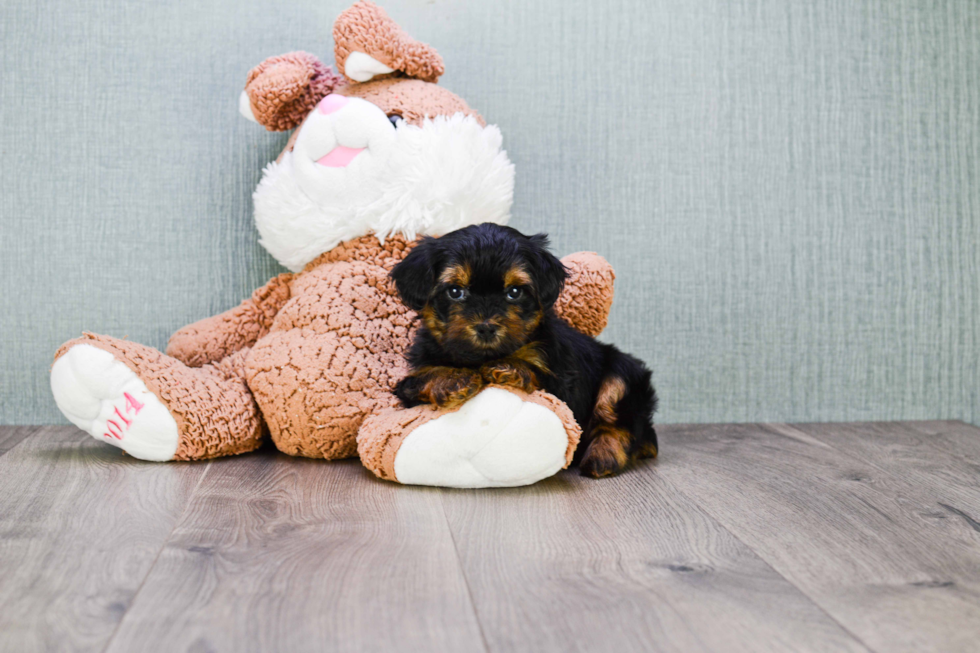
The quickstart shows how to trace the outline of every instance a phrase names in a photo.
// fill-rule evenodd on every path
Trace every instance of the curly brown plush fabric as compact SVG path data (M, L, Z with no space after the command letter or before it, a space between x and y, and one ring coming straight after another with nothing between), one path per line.
M577 252L561 258L569 273L565 287L555 306L556 312L580 331L595 338L606 328L613 299L615 274L613 268L604 258L593 252Z
M442 87L414 79L393 78L348 85L338 90L338 94L367 100L382 109L388 115L399 115L410 124L421 126L425 118L461 113L475 117L482 126L486 124L483 118L456 95Z
M404 440L410 433L424 424L443 415L458 411L461 405L451 409L441 411L433 406L424 404L408 409L391 409L366 417L359 430L356 438L357 450L362 464L380 478L386 480L397 481L394 469L394 459Z
M245 347L249 347L268 332L277 313L290 297L289 283L294 275L287 273L275 277L264 286L258 289L238 306L218 315L203 319L179 330L172 335L167 346L166 353L192 367L198 367L210 362L219 361Z
M382 246L374 235L350 241L319 257L291 280L291 298L278 313L269 332L253 346L246 360L248 382L267 420L271 435L278 448L288 454L333 459L356 455L355 435L365 415L396 405L390 389L407 372L403 356L415 316L400 300L387 275L393 265L405 255L408 245L403 237L389 238Z
M395 459L402 444L409 435L424 424L439 417L459 410L462 406L451 409L438 409L429 405L422 405L407 409L392 409L366 418L357 435L357 450L362 464L380 478L385 480L398 481L395 471ZM581 436L581 430L568 406L555 397L543 391L536 391L532 395L507 386L491 385L487 387L499 388L519 396L522 400L538 404L554 412L561 421L568 435L568 447L566 451L564 469L570 464Z
M107 351L130 368L171 413L177 425L180 439L173 460L198 460L243 453L259 448L263 439L263 423L256 404L242 374L242 363L246 349L219 364L193 368L152 348L137 343L87 332L83 337L64 343L55 355L55 361L76 344L87 344Z
M245 89L250 101L252 112L257 121L271 131L286 131L301 124L321 99L346 83L346 79L336 74L331 67L324 64L314 55L299 51L267 59L250 71L247 78Z
M340 73L345 74L345 63L351 52L361 51L396 71L385 75L378 75L374 79L403 75L434 83L444 72L443 60L434 48L411 38L379 7L368 0L362 0L344 11L334 23L333 36L335 43L335 62Z
M342 243L331 250L322 254L304 267L304 272L314 269L323 263L350 261L360 261L380 266L389 269L402 260L414 243L409 242L398 233L389 237L382 243L373 235L353 239Z

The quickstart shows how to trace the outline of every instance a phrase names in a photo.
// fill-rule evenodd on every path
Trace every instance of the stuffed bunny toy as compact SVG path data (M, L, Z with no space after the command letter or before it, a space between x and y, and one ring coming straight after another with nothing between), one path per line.
M267 59L249 73L239 107L244 116L273 131L295 130L278 159L267 166L254 194L255 219L263 246L290 272L278 275L236 307L183 328L171 336L165 353L134 342L90 333L62 345L50 372L55 402L69 420L91 435L145 461L199 460L253 451L268 437L286 454L333 460L359 455L364 466L382 478L404 483L462 487L513 486L537 482L568 465L581 433L567 406L551 395L490 386L455 410L423 406L401 408L391 389L408 371L404 359L417 316L401 303L388 274L422 235L437 236L470 224L508 221L515 169L502 148L502 136L462 99L437 84L444 65L436 50L409 37L375 4L362 0L341 14L334 26L336 73L311 54L296 52ZM612 299L613 270L599 255L580 252L562 259L571 274L555 309L577 329L595 336L604 328Z

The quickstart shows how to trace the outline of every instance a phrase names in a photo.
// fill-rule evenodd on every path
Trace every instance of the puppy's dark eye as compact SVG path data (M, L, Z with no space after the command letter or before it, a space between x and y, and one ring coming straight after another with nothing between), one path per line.
M513 301L519 299L523 293L523 289L520 287L514 286L516 287L511 287L506 290L505 293L507 299Z
M399 125L399 123L403 121L403 117L397 113L387 114L387 118L396 129Z
M446 292L448 297L454 301L459 301L466 297L466 291L462 288L455 285L448 288Z

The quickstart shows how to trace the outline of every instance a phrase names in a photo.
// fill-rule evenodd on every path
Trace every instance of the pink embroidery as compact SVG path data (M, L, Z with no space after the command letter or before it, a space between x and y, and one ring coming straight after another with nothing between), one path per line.
M126 400L126 410L128 413L130 408L134 408L134 414L138 414L138 413L144 406L144 404L137 401L133 396L126 392L124 396Z
M126 425L122 428L115 420L107 420L107 432L103 434L105 439L114 438L118 440L122 440L125 432L132 426L132 419L127 418L120 410L119 406L114 406L115 415ZM135 416L145 405L136 399L127 391L124 395L125 400L123 410L126 414L131 414Z
M108 432L105 437L111 436L122 441L122 430L116 422L112 420L108 420L107 424ZM112 428L115 427L115 430Z
M128 419L120 412L118 407L115 407L115 412L118 417L125 423L127 429L132 423L132 421Z

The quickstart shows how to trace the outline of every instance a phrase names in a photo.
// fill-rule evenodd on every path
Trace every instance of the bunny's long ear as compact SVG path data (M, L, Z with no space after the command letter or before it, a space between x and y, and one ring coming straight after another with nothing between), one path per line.
M410 37L379 7L369 0L361 0L342 13L335 22L333 30L335 45L335 62L338 70L348 78L357 82L396 76L414 77L423 81L435 83L444 72L443 60L435 49Z
M314 55L304 52L293 52L284 55L268 58L249 72L245 87L240 97L239 106L242 115L262 125L271 131L286 131L299 125L322 98L346 83L345 79L334 72L332 68L324 64Z

